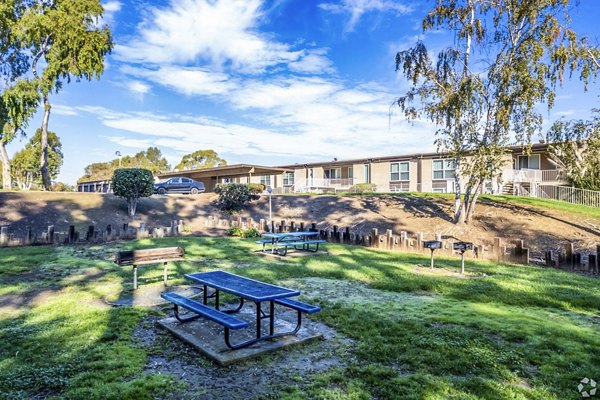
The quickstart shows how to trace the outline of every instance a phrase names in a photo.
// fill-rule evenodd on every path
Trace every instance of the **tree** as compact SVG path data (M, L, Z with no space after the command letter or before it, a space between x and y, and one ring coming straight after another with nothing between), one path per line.
M31 80L25 76L30 66L27 54L23 52L21 42L16 34L16 25L26 8L26 4L20 0L5 0L0 5L0 86L2 90L0 97L0 159L2 163L2 185L4 189L11 189L10 161L5 146L12 141L19 132L23 133L29 119L35 112L40 101L40 97L37 91L37 81Z
M423 21L423 31L444 29L454 32L454 44L440 52L435 63L431 60L426 46L420 41L414 48L396 54L396 70L402 72L413 86L396 101L408 119L426 117L439 126L436 142L438 150L449 154L456 166L454 223L468 222L473 213L477 198L485 182L498 174L504 162L505 146L515 140L527 147L533 134L541 130L542 118L535 108L540 102L552 107L557 84L562 82L565 72L581 71L580 77L586 86L591 75L597 73L598 65L593 62L599 51L588 46L585 38L581 39L569 27L568 0L542 0L531 2L516 0L439 0Z
M130 217L134 216L136 211L137 205L140 198L152 196L153 192L153 185L154 181L152 172L148 170L139 168L128 168L126 169L117 169L114 173L112 180L113 190L115 195L126 199L128 204L128 213Z
M51 108L49 97L51 93L57 93L61 88L64 81L69 82L73 78L90 80L95 77L99 78L104 70L104 56L111 51L113 44L108 27L97 27L98 22L103 13L103 9L99 0L48 0L50 1L31 2L18 21L19 38L33 57L31 64L31 72L38 82L44 108L42 124L40 170L44 189L49 190L51 184L48 166L48 125Z
M223 166L227 165L227 161L219 157L217 153L213 150L199 150L193 153L183 156L181 162L174 169L181 171L186 170L197 169L210 168L218 166Z
M2 162L2 185L4 189L10 189L12 185L11 178L11 164L5 147L9 143L20 133L24 135L24 129L27 125L28 121L35 112L40 100L36 81L23 78L11 87L6 87L0 98L0 122L1 126L0 135L0 158Z
M579 188L600 191L600 110L595 108L592 120L556 121L546 136L546 140L550 143L549 150L550 161L566 173L566 177L570 184Z
M162 155L161 151L156 147L150 147L145 151L137 152L134 156L126 156L121 159L114 159L108 162L90 164L84 168L84 175L77 181L100 180L107 180L111 178L115 170L121 166L123 168L144 168L149 170L154 174L162 172L166 172L170 170L170 166L167 161Z
M42 178L40 172L38 163L42 150L41 141L42 131L39 127L35 134L26 145L24 149L18 152L13 156L12 165L12 175L21 190L30 190L34 183L39 187L42 183ZM53 132L48 132L48 170L51 178L54 179L58 176L63 160L62 145L58 136Z

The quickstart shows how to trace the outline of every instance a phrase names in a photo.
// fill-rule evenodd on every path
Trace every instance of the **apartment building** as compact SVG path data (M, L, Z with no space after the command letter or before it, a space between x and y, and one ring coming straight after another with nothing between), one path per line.
M415 154L331 161L310 163L301 163L272 167L244 164L198 170L175 172L159 175L160 179L172 176L186 176L204 182L208 190L213 189L216 184L233 182L246 183L261 183L272 188L275 193L329 192L350 191L356 190L356 184L369 184L378 192L453 192L456 166L451 158L439 153L419 153ZM535 183L558 184L562 181L561 172L549 161L547 144L537 144L532 146L530 153L525 155L521 146L508 148L505 167L495 181L488 182L485 191L489 193L502 193L525 194Z

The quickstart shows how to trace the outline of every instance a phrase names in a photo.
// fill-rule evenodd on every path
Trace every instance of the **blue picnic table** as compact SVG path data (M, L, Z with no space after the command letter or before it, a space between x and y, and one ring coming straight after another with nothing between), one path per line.
M301 326L302 318L302 313L312 313L320 311L320 307L304 303L290 298L300 295L299 291L259 281L220 270L200 273L186 274L185 277L202 286L202 302L189 299L175 293L163 293L161 296L174 304L175 317L181 322L187 322L202 317L209 319L225 327L224 336L226 345L233 350L248 346L259 341L297 333ZM248 322L232 315L243 308L245 299L254 302L256 311L256 332L255 337L235 344L231 343L230 329L241 329L249 326ZM297 324L293 330L282 332L275 332L275 304L283 306L297 311ZM221 310L220 305L220 291L239 297L239 304L236 308ZM269 327L267 335L262 333L262 319L268 319ZM193 312L191 316L180 316L178 306ZM214 307L208 306L209 299L214 299ZM262 303L268 303L268 311L263 310Z
M271 244L271 253L275 253L280 255L285 256L289 247L292 247L296 250L315 252L318 251L319 244L326 242L325 240L317 239L319 232L309 231L303 231L299 232L269 233L262 234L262 239L255 242L258 244L262 244L264 253L266 250L266 245ZM316 245L312 250L310 245Z

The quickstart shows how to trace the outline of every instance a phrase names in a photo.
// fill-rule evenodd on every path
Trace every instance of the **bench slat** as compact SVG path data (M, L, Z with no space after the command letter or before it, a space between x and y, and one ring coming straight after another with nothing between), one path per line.
M249 326L248 322L205 305L202 303L188 298L175 293L162 293L160 297L186 309L201 315L221 325L231 329L239 329Z
M278 243L278 247L283 247L298 246L302 245L311 244L325 243L327 241L323 240L312 240L311 241L307 241L287 242L280 242Z
M316 306L301 302L302 301L294 300L289 298L275 299L275 303L304 312L310 314L317 312L321 310L319 306Z

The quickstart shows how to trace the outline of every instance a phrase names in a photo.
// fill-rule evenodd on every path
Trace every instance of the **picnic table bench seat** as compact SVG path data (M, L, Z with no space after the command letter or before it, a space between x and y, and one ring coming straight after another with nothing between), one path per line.
M219 324L229 329L239 329L247 327L250 323L234 316L218 310L212 307L207 306L200 302L175 293L162 293L161 297L174 304L175 317L181 322L186 322L197 318L201 316ZM178 307L184 308L196 314L191 316L185 317L180 316Z
M319 239L317 240L296 241L286 242L278 242L276 250L277 254L284 256L287 254L288 247L292 247L296 248L302 245L302 250L313 252L318 252L320 242L325 244L326 240ZM317 244L313 251L310 248L310 244ZM279 249L281 246L282 250Z
M300 312L304 312L308 314L312 314L320 311L321 309L320 307L289 298L276 299L275 302L276 303L286 307L294 309Z

